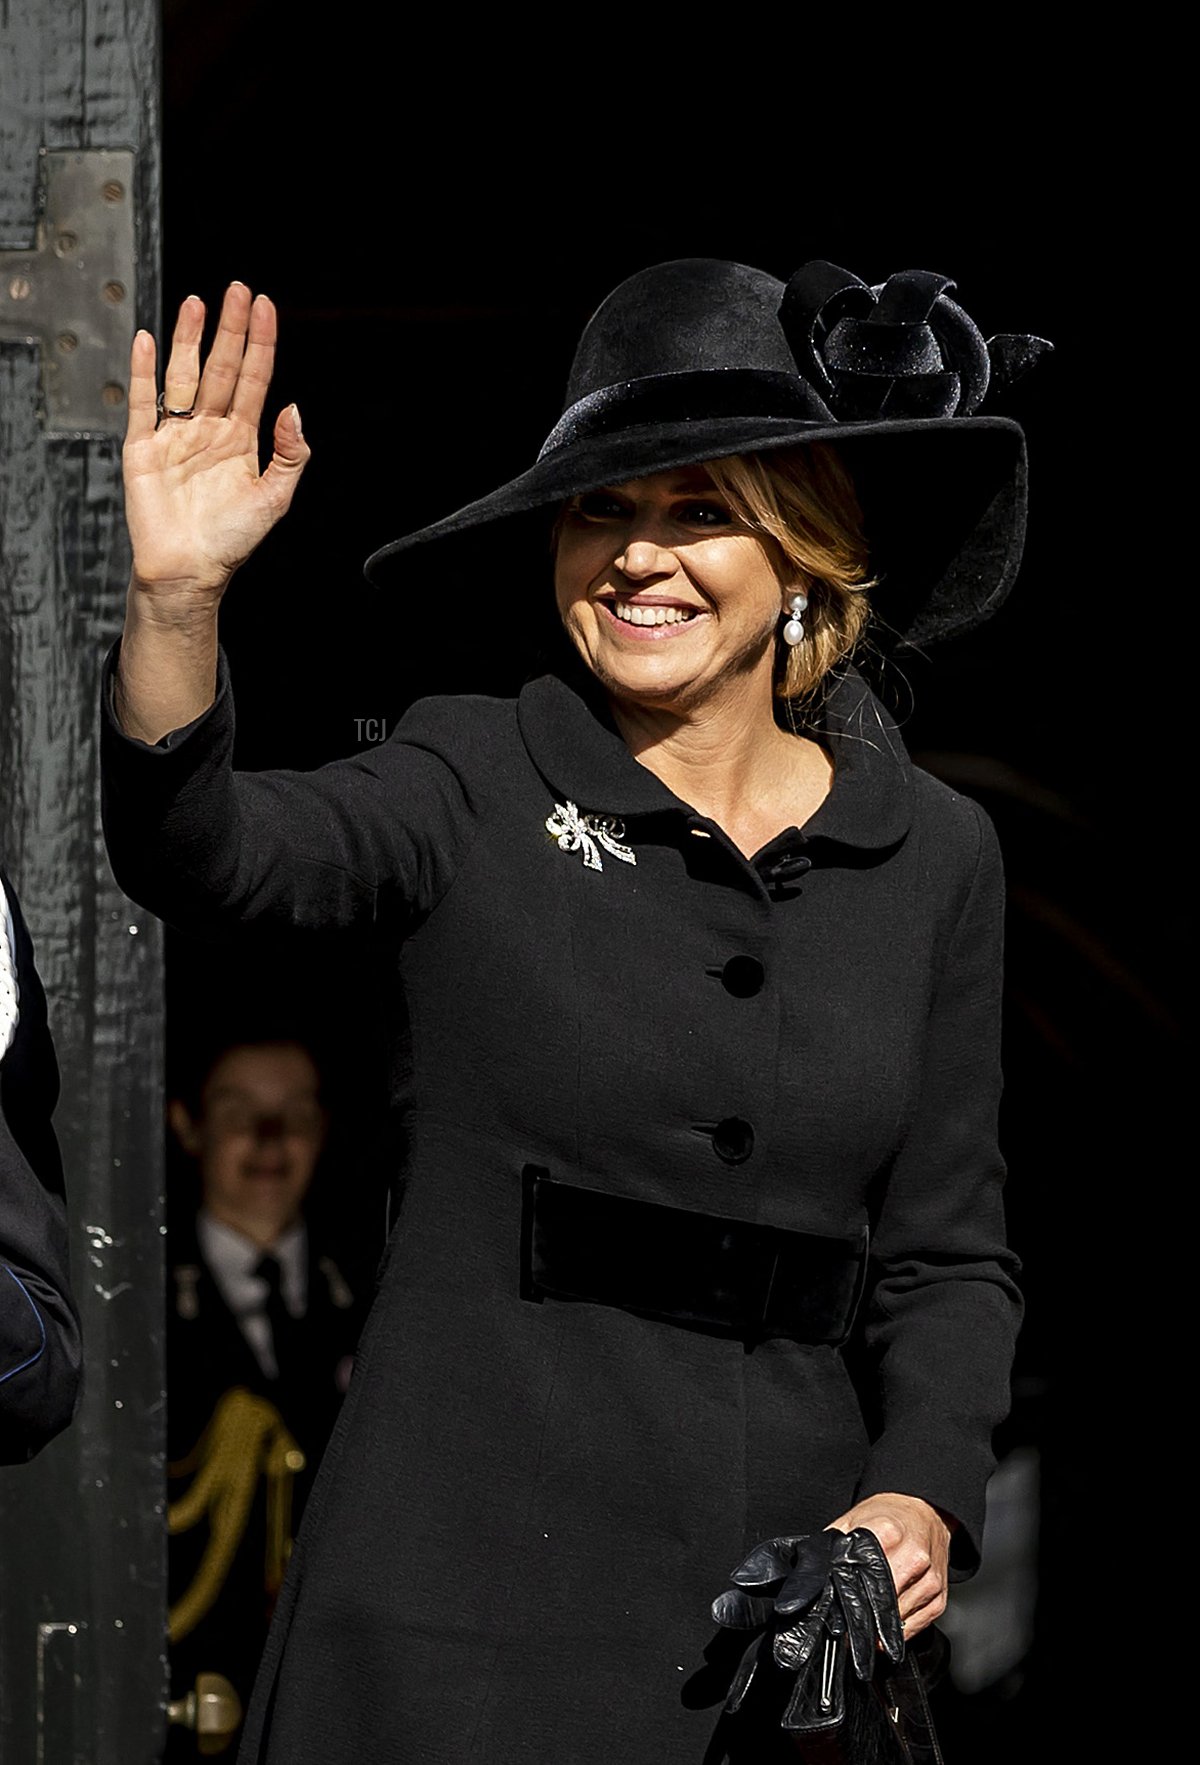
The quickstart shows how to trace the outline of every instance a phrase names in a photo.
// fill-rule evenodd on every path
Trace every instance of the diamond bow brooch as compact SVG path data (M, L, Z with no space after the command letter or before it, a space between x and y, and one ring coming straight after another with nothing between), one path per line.
M601 849L622 862L636 866L636 855L623 841L625 837L624 822L615 817L581 813L575 804L569 801L564 804L555 804L552 814L546 818L545 827L554 838L559 848L566 852L582 851L584 867L602 872Z

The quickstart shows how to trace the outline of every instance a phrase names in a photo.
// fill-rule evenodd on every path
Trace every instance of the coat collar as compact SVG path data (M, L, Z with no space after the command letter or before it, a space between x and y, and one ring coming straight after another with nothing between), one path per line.
M600 695L580 688L558 674L545 674L524 686L517 707L519 728L530 758L559 800L568 799L586 812L623 818L665 814L695 817L695 810L675 796L653 773L636 761L615 728ZM911 821L912 767L892 720L856 670L850 666L831 685L811 723L812 733L829 747L836 775L830 795L803 829L806 840L820 839L863 849L883 849L903 840Z

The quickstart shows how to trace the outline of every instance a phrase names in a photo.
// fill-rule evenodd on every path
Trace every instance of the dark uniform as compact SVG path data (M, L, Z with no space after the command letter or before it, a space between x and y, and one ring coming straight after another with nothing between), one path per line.
M256 921L370 938L395 1002L395 1092L405 1131L402 1207L351 1385L288 1574L240 1756L272 1765L699 1765L725 1756L717 1719L727 1681L708 1608L734 1565L762 1537L823 1527L862 1493L914 1493L957 1516L956 1567L975 1562L993 1425L1004 1412L1018 1304L1002 1230L996 1126L1002 887L996 840L982 811L910 765L891 722L852 670L830 694L820 733L836 763L832 793L801 832L790 828L751 859L637 762L595 704L556 676L532 682L516 701L436 698L413 707L383 747L312 773L232 774L232 697L223 661L215 707L153 748L121 736L106 698L106 822L114 868L130 895L172 922L205 930ZM854 1381L843 1352L861 1278Z
M173 1229L167 1291L168 1458L172 1467L183 1467L192 1458L222 1398L236 1386L265 1399L277 1410L304 1457L304 1467L291 1483L292 1523L297 1526L347 1385L366 1309L334 1260L307 1240L307 1304L303 1315L288 1322L286 1344L276 1344L277 1376L265 1370L227 1302L194 1234ZM243 1541L211 1611L171 1649L172 1691L178 1697L191 1688L199 1671L218 1671L231 1681L246 1705L267 1633L271 1605L265 1582L267 1545L265 1485L260 1478ZM203 1523L170 1539L169 1595L172 1606L180 1600L198 1573L210 1530ZM193 1472L179 1468L172 1476L168 1493L176 1501L187 1489Z
M0 1464L23 1463L71 1421L80 1389L82 1360L78 1315L69 1284L67 1231L61 1159L51 1120L59 1089L58 1068L48 1026L45 996L35 967L30 937L12 884L0 873L13 922L12 962L17 1014L13 1039L0 1060Z

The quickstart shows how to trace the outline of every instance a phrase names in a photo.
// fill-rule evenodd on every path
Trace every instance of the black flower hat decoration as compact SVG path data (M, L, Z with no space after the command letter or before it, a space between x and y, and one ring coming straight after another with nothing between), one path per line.
M947 293L956 286L949 277L923 270L902 271L875 286L822 259L805 264L788 282L780 308L780 320L802 374L816 387L836 422L971 416L978 410L990 388L1011 385L1053 347L1046 340L1031 335L1000 334L986 341L968 314Z

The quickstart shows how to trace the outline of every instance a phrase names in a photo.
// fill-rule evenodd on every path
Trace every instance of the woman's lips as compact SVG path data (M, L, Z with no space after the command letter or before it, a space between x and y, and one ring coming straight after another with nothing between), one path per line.
M678 636L696 625L706 616L703 609L676 602L630 602L616 603L606 598L593 603L601 609L607 622L620 630L622 635L634 641L661 641ZM655 623L639 623L628 617L622 617L616 609L619 604L631 612L636 609L644 621L650 614L655 616ZM663 617L660 623L657 617L660 613Z

